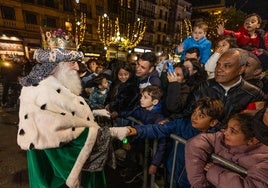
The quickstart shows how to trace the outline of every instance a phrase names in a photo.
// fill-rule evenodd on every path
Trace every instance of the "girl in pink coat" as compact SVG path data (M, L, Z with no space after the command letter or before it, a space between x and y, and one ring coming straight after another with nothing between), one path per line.
M224 131L213 134L201 134L193 138L187 142L185 149L186 169L189 181L194 188L214 187L223 188L229 187L230 188L264 188L268 187L268 119L268 108L263 109L261 121L257 120L252 121L252 116L245 114L237 114L231 117L227 123L227 127ZM239 165L247 170L247 175L242 175L232 171L211 160L210 157L213 152L220 156Z

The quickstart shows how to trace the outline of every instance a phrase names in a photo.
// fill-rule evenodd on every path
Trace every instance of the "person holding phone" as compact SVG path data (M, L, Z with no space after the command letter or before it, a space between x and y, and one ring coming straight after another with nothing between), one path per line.
M174 70L173 67L168 69L167 74L168 83L166 99L165 103L166 109L168 116L167 120L171 120L175 119L180 116L179 114L181 113L186 104L186 101L190 92L190 88L188 84L187 83L188 78L189 79L190 75L189 71L184 65L179 63L175 65Z

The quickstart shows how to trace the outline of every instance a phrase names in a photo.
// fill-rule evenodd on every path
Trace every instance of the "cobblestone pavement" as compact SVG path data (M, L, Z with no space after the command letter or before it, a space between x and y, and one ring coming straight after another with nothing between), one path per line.
M0 170L0 188L27 188L28 186L27 164L26 161L26 152L21 150L16 143L17 126L18 120L18 115L17 110L11 109L0 110Z

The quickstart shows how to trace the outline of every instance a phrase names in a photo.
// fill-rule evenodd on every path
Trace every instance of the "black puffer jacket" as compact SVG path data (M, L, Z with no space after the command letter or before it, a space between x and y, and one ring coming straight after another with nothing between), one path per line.
M224 88L218 83L214 79L210 79L205 82L201 83L199 87L190 95L188 99L188 103L187 107L184 112L184 115L190 115L193 111L194 106L198 100L204 97L216 98L221 100L224 104L225 112L226 114L225 119L228 119L232 114L240 112L245 109L250 102L267 100L267 96L258 88L257 87L250 84L242 79L241 83L231 88L230 88L228 92L225 92Z

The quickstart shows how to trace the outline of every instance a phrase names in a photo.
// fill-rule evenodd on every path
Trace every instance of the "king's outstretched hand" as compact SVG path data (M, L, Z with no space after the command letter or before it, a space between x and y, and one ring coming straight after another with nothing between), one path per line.
M119 138L117 139L122 140L128 136L129 136L129 135L131 131L128 127L113 127L109 128L110 130L111 136L114 137Z

